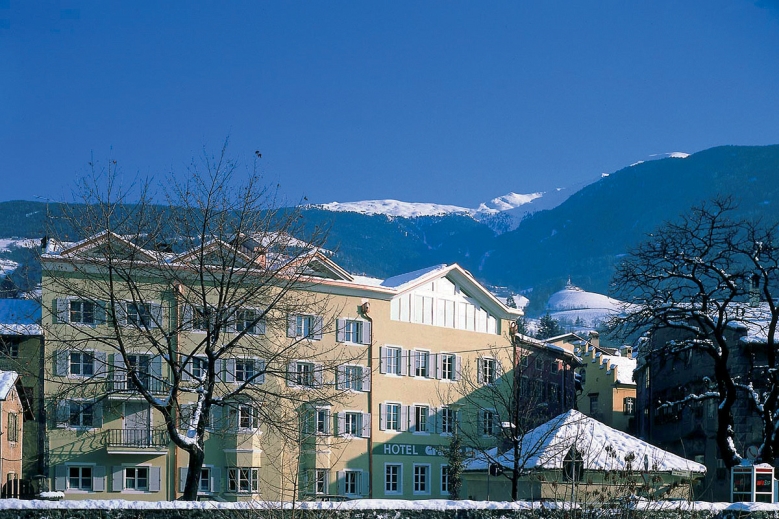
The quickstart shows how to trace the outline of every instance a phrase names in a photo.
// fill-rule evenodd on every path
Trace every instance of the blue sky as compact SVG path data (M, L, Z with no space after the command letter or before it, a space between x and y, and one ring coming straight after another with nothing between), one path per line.
M116 159L126 177L186 173L186 165L205 148L216 152L229 135L231 156L249 166L255 150L263 152L260 165L269 182L281 184L281 195L293 203L304 196L314 203L388 198L472 206L510 191L527 193L590 180L653 154L674 151L693 152L723 144L779 144L779 5L775 2L726 1L586 2L403 2L116 2L0 0L0 200L45 198L65 199L93 156L98 163Z

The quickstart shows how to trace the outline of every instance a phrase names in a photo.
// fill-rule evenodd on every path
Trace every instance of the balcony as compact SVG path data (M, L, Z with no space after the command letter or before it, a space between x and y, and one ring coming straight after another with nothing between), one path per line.
M157 453L164 454L168 452L169 439L166 431L162 430L134 429L110 429L105 432L104 443L109 454L138 454Z
M149 377L141 378L142 385L152 394L165 394L169 389L169 385L167 381ZM134 384L128 380L113 380L112 383L113 391L118 392L136 392Z

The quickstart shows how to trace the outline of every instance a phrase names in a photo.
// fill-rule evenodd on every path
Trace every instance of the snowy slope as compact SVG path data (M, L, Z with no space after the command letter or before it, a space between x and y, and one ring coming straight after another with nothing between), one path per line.
M566 288L553 294L548 300L546 309L552 317L559 321L573 324L579 321L584 327L596 327L610 317L620 312L622 303L617 300L601 294L585 291L569 282Z

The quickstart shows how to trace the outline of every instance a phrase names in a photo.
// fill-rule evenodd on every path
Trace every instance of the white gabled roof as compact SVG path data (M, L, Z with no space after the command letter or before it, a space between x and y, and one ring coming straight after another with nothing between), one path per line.
M704 475L707 469L704 465L691 461L661 449L621 431L616 430L575 410L569 410L534 429L523 437L520 450L523 470L562 469L566 456L573 446L582 458L584 469L597 471L616 470L623 470L627 468L626 456L633 453L632 469L638 472L644 471L646 459L649 472L689 471L694 474ZM485 470L490 463L484 458L477 458L466 463L466 470ZM497 458L498 462L507 467L513 467L513 453L509 451Z

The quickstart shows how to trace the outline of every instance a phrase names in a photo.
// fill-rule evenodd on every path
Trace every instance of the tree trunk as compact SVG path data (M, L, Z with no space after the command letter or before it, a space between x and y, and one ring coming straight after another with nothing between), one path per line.
M195 448L189 454L188 470L182 500L187 501L196 501L198 493L202 469L204 461L204 450Z

